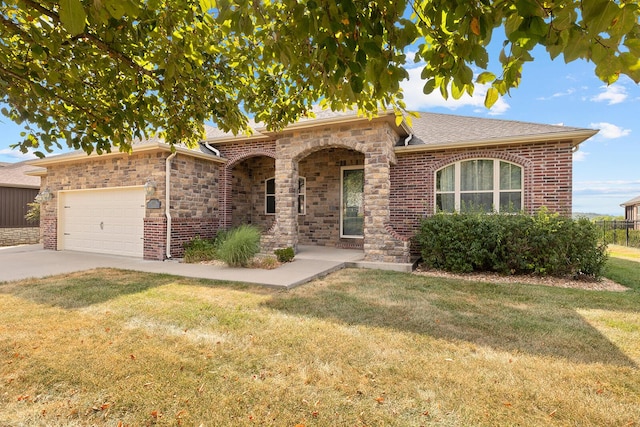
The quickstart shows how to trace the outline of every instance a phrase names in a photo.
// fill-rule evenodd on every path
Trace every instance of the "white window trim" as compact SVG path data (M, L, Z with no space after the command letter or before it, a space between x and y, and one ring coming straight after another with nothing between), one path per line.
M274 201L276 196L275 187L275 177L270 177L265 180L264 185L264 209L265 215L275 215L276 212L271 213L266 210L268 205L267 200L269 196L274 197ZM298 215L306 215L306 177L299 177L298 188L295 190L298 192L297 201L298 205L302 194L304 201L303 207L302 205L302 210L298 212ZM267 193L267 186L269 181L274 180L274 194ZM300 180L302 180L304 184L304 190L303 194L299 193L300 184ZM274 203L275 206L275 200Z
M345 235L343 231L343 214L344 208L343 204L344 196L344 170L364 170L364 166L360 165L356 165L354 166L345 166L341 167L340 174L340 204L339 208L340 214L339 222L340 226L340 238L364 239L364 235L349 235ZM364 190L363 192L363 198L364 196ZM362 233L364 234L364 229Z
M524 167L516 163L501 159L495 158L469 158L450 163L435 171L434 176L434 211L438 213L437 202L437 194L454 194L454 208L456 212L460 212L461 202L461 194L493 193L493 208L495 212L499 212L500 204L500 196L501 192L514 192L519 190L500 190L500 162L511 164L520 168L521 178L521 203L520 210L524 210ZM494 189L490 190L461 191L461 163L476 160L490 160L494 162L493 171L493 179ZM454 165L454 191L437 191L437 175L439 171L451 166Z
M299 177L298 182L298 192L297 197L298 211L298 215L302 216L306 215L306 187L307 189L306 182L306 177ZM300 181L304 182L303 183L303 192L299 192L300 186ZM301 205L300 201L301 195L302 197L303 202Z

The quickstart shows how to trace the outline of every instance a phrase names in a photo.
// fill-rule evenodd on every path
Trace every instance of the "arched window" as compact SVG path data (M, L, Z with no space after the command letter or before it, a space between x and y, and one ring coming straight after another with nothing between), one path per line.
M276 212L275 178L270 178L265 181L265 214L275 214ZM302 177L299 177L298 184L298 214L303 215L306 213L306 178Z
M510 212L517 212L523 209L523 168L512 163L496 159L472 159L453 163L437 171L435 180L436 204L436 211L449 212L459 211Z

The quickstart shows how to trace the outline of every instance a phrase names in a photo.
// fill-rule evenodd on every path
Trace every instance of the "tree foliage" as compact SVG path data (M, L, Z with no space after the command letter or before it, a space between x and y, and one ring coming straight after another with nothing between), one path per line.
M490 84L485 103L488 107L520 82L523 64L532 60L531 50L543 45L552 58L562 55L567 63L580 58L594 62L596 76L610 85L622 74L640 82L639 1L611 0L476 0L383 0L379 1L351 0L144 0L3 0L0 4L0 99L7 106L2 112L12 120L26 125L25 139L17 145L23 152L35 147L40 155L62 144L87 151L110 151L112 144L127 152L133 138L143 138L158 132L170 142L192 144L202 137L204 120L213 120L221 129L239 133L247 128L247 113L275 130L307 114L312 104L320 102L335 110L355 106L366 115L383 108L404 109L399 82L408 77L408 50L416 62L423 62L424 93L439 90L445 98L472 94L476 84ZM488 45L497 28L504 28L505 40L499 58L501 69L497 74L489 69Z

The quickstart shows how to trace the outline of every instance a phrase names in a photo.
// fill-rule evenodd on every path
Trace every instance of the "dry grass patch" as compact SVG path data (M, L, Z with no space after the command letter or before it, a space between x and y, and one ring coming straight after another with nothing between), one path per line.
M638 248L609 244L608 247L608 252L610 256L620 258L638 261L640 261L640 249Z
M375 271L345 270L291 291L287 291L114 270L100 270L39 280L0 284L0 425L201 425L271 425L275 426L406 425L632 425L640 419L640 312L640 293L612 293L509 284L494 284Z

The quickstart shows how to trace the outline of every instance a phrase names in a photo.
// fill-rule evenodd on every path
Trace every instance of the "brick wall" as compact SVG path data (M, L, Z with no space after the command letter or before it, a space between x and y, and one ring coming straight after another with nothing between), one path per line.
M237 163L232 171L232 187L231 196L229 200L231 204L231 226L234 227L244 224L252 224L264 231L268 230L274 221L274 215L267 215L265 212L265 184L266 180L274 177L275 171L275 161L272 157L258 156L248 158Z
M475 149L467 149L406 153L397 153L398 164L391 168L391 223L396 231L409 238L416 230L420 219L435 212L435 172L446 165L462 160L476 158L494 158L509 161L523 167L524 181L524 210L531 214L544 206L552 211L567 215L571 215L572 193L572 151L570 142L543 143L487 147L481 150Z
M364 166L364 154L355 151L339 148L329 148L311 154L300 161L298 165L299 177L306 177L306 214L298 216L299 243L307 245L321 245L351 247L362 247L362 239L340 239L340 202L341 166ZM365 197L365 206L367 201Z
M50 189L55 196L52 200L42 205L42 217L48 216L57 217L57 192L63 190L91 189L116 187L139 186L144 185L149 178L157 183L157 189L154 197L164 201L164 177L166 152L153 152L129 155L125 154L109 157L88 157L78 162L59 165L47 166L47 176L42 178L41 187ZM164 209L147 210L146 217L163 217Z
M41 216L40 223L40 228L41 240L43 244L43 249L56 250L57 248L57 218L54 216Z
M172 218L171 251L172 258L179 258L184 256L184 245L196 236L205 239L209 239L215 237L218 229L218 222L217 218ZM166 226L167 222L166 218L146 218L144 221L144 259L155 260L162 260L166 259Z
M162 209L146 209L144 221L144 258L160 260L165 258L166 235L165 200L165 160L171 154L163 150L130 155L124 154L115 156L88 158L77 162L60 165L49 166L42 182L43 188L47 187L55 194L54 199L42 205L41 231L44 248L57 250L57 192L63 190L92 189L117 187L140 186L151 180L156 182L156 192L152 197L161 200ZM219 163L178 153L171 161L171 201L170 210L174 229L172 233L172 257L183 256L183 243L198 235L204 237L212 234L211 227L218 227L218 194L222 165Z

